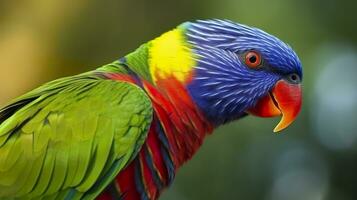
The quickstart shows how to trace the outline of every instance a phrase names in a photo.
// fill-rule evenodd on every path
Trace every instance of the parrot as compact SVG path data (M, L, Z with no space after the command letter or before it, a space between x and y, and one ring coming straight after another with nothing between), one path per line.
M185 22L140 46L132 52L119 58L113 62L99 67L91 71L51 81L14 99L0 109L0 199L5 200L94 200L156 200L172 183L179 168L193 157L204 141L216 128L249 115L261 117L282 117L273 131L278 132L288 127L297 117L302 105L302 65L297 55L291 46L263 30L224 19L207 19Z

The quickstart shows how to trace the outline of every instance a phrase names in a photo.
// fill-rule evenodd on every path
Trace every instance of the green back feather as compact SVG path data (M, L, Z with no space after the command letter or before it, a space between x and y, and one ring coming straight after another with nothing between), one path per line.
M0 110L0 199L94 199L105 187L133 158L138 152L146 137L152 117L152 109L150 100L141 89L133 84L102 79L93 72L76 76L60 79L44 85L15 100L7 106ZM117 62L105 68L115 70L119 70Z

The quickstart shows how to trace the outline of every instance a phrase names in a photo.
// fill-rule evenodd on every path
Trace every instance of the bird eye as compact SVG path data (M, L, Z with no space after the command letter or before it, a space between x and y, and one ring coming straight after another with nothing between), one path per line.
M261 59L261 55L257 52L253 51L250 51L245 54L245 63L248 67L252 68L256 68L260 66L262 61Z
M299 75L298 75L294 73L290 74L287 76L288 81L292 83L297 84L301 82Z

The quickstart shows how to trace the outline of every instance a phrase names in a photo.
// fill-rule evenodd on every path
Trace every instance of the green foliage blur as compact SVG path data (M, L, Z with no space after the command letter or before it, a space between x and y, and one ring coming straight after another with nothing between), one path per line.
M11 99L43 83L56 78L88 71L117 59L132 51L141 44L153 38L185 21L197 19L222 18L258 27L278 37L292 46L298 54L303 64L304 70L303 86L304 90L303 109L294 124L278 135L272 132L279 119L265 119L249 117L222 127L209 137L197 155L180 170L174 183L161 197L165 200L235 199L248 200L353 200L357 199L357 109L357 13L357 1L321 0L310 1L306 0L295 1L279 0L268 1L260 0L195 0L153 0L149 1L139 0L34 0L22 1L0 0L0 105L4 104Z

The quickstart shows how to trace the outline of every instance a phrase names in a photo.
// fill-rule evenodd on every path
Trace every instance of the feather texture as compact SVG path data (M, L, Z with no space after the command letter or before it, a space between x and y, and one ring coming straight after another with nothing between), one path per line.
M2 200L12 196L18 199L38 199L42 198L59 199L70 196L74 199L95 197L105 186L105 184L99 184L116 175L136 154L143 143L151 120L151 104L146 95L135 86L127 83L93 78L83 75L79 77L63 79L61 84L57 81L48 84L39 89L20 98L20 100L30 98L35 100L29 102L4 121L0 127L1 138L5 138L0 149L0 196ZM5 110L14 108L11 103Z
M159 197L163 189L171 184L178 169L195 154L207 135L211 133L215 127L247 115L247 109L255 106L260 99L269 93L278 80L285 79L287 74L297 74L301 79L302 71L300 61L291 47L264 31L225 20L199 20L194 22L188 22L139 47L137 50L114 62L103 66L94 71L71 77L59 79L46 84L18 98L0 110L0 199L10 200L35 199L56 199L75 200L80 199L119 200L155 200ZM247 51L255 51L260 53L263 60L260 67L256 69L249 68L244 61L244 56Z

